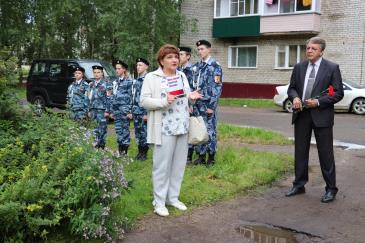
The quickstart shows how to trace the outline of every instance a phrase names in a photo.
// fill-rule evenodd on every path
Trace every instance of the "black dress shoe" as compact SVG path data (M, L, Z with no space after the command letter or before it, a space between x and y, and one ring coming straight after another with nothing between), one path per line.
M303 187L294 187L288 192L287 192L285 196L288 197L294 196L296 195L305 193L305 188Z
M321 200L321 202L326 203L328 203L334 201L336 196L336 193L335 193L331 191L327 191L323 196Z

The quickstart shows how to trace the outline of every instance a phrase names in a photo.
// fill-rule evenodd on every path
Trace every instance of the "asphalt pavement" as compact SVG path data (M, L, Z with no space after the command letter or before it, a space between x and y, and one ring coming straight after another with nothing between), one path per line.
M219 107L218 117L218 121L242 126L259 127L279 132L288 137L294 137L294 128L291 124L291 114L283 111L279 107L271 108L261 108L239 107ZM349 113L335 113L334 140L346 143L351 143L365 146L365 115L357 115Z

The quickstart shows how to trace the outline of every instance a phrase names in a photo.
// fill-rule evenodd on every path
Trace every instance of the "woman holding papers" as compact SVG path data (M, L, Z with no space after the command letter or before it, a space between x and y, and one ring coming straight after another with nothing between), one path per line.
M179 49L172 45L166 44L160 48L156 57L160 67L155 71L147 74L142 87L140 103L142 107L148 110L147 137L147 143L154 144L153 155L153 169L152 173L154 200L153 203L155 213L161 216L168 216L169 212L165 205L170 205L180 210L186 210L187 208L179 199L180 189L185 169L188 149L187 135L189 126L189 101L193 101L202 97L198 91L190 92L190 88L188 82L184 73L177 70L179 63Z

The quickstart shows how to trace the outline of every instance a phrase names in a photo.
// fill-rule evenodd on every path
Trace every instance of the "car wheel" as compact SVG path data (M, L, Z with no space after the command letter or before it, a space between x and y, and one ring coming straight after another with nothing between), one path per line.
M353 101L352 106L352 111L356 114L361 115L365 114L365 98L357 98L357 99Z
M38 115L42 114L45 109L45 100L42 96L38 95L34 97L32 103L33 103L35 107L35 111Z
M293 107L292 102L288 99L286 100L285 101L283 107L283 109L287 112L292 113L293 111Z

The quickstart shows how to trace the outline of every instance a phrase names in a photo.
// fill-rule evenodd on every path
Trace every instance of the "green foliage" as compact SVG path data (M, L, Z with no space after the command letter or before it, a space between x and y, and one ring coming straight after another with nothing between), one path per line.
M257 144L265 144L288 145L294 143L281 134L271 131L259 128L245 127L240 127L232 125L226 124L218 124L218 135L220 140L230 140L231 142L235 141L240 143Z
M17 114L18 116L17 109L16 105L17 97L11 89L15 87L16 85L18 73L17 66L17 58L12 56L10 51L4 49L0 49L0 119L9 119L14 121L17 120Z
M113 159L105 152L94 150L90 144L90 132L72 121L56 115L44 115L36 118L27 113L20 126L14 126L11 122L0 121L0 127L5 128L6 140L1 142L0 155L0 241L38 241L42 238L46 239L49 233L60 227L65 228L67 233L88 238L103 238L107 240L122 238L123 230L120 224L121 220L118 216L110 215L113 204L120 196L122 188L127 186L122 169L121 161Z
M254 107L275 107L275 104L274 104L272 99L249 99L229 98L221 98L219 101L219 105L222 106L236 106L243 107L241 106Z
M111 61L121 58L130 64L134 64L136 58L142 56L152 61L159 47L166 43L178 44L180 32L196 28L196 20L188 20L182 17L180 11L181 0L129 0L111 1L93 0L85 1L69 0L59 1L37 0L19 0L14 5L13 1L1 3L0 12L0 26L4 31L0 33L0 46L6 46L11 48L20 61L26 59L31 60L35 58L51 57L58 58L98 58Z

